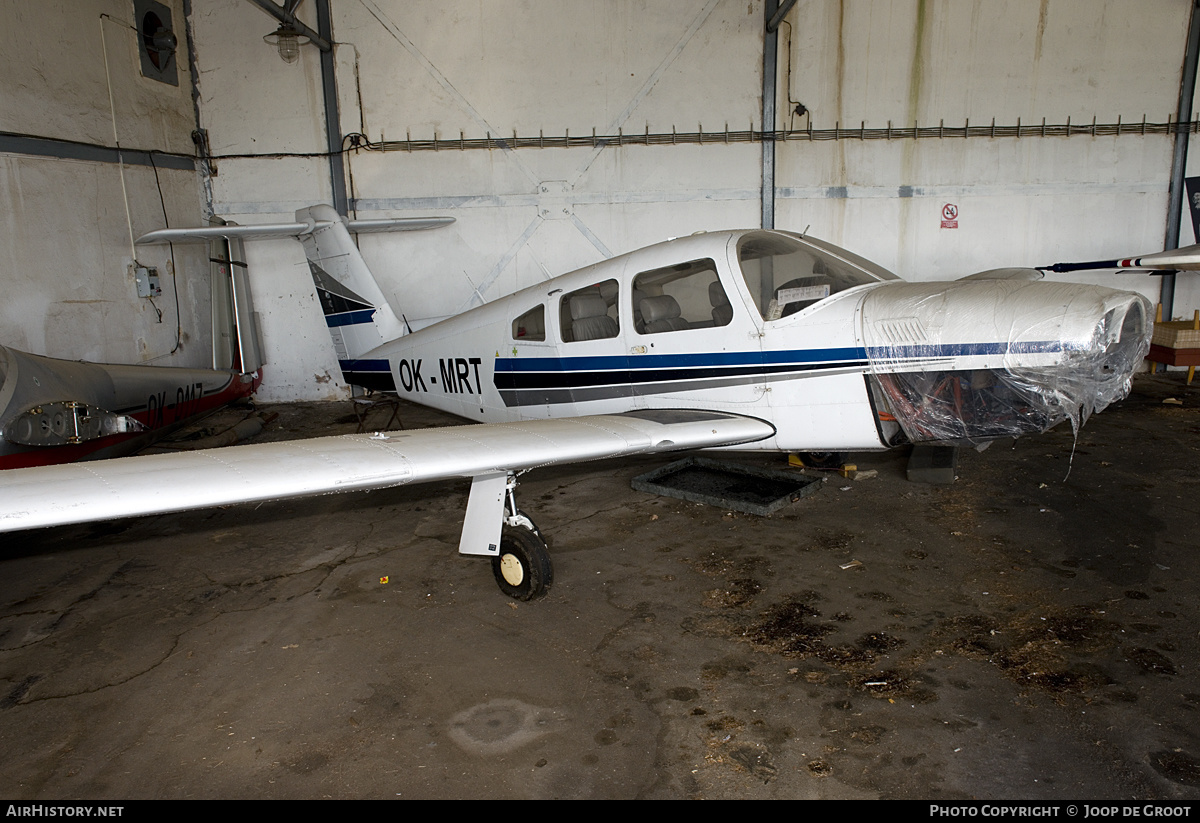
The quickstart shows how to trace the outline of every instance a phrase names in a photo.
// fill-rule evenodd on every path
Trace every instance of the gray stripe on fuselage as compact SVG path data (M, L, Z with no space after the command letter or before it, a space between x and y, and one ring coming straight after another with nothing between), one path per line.
M843 367L765 375L760 374L721 378L709 378L651 383L621 384L555 389L540 388L530 389L500 389L499 393L506 407L548 405L653 395L661 395L726 387L777 382L783 380L850 373L861 373L865 370L860 366Z

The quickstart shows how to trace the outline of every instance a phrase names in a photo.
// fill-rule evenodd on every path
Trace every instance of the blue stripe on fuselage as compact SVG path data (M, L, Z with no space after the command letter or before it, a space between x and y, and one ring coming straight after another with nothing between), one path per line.
M349 384L359 386L373 391L386 392L396 392L395 379L391 371L389 360L383 359L340 359L339 362L344 380Z
M809 365L864 360L867 355L863 348L839 348L833 349L783 351L778 352L760 351L650 355L626 355L565 357L497 358L494 365L497 372L521 372L623 370L654 370L668 368L701 368L705 367L777 365L791 363Z
M343 371L360 372L382 372L386 373L390 372L390 364L388 360L384 359L343 359L338 361L340 367Z

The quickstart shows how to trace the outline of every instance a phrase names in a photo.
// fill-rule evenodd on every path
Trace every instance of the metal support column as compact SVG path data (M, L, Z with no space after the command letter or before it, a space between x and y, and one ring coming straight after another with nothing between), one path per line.
M348 201L342 142L335 73L334 50L322 50L320 55L323 98L333 206L338 213L344 216L348 215ZM318 31L321 38L330 44L334 44L329 0L316 0Z
M1176 129L1171 174L1167 222L1164 249L1174 249L1179 247L1179 229L1182 213L1188 145L1190 138L1190 123L1192 119L1192 102L1195 91L1197 68L1200 52L1200 0L1193 0L1190 16L1190 23L1180 87L1176 121ZM1176 274L1169 273L1162 278L1160 297L1164 321L1172 318Z
M766 0L764 11L764 32L762 94L762 167L761 222L763 229L773 229L775 225L775 147L774 140L776 109L776 86L778 55L778 40L776 15L778 11L778 0ZM774 21L775 28L770 27Z
M772 230L775 226L775 145L778 60L778 27L797 0L766 0L764 11L765 26L764 31L762 105L762 228Z

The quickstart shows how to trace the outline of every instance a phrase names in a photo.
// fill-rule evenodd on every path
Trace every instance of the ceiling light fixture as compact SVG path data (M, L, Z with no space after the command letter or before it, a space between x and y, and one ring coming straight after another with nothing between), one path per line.
M263 37L263 41L278 48L279 57L287 63L293 63L298 60L300 46L305 45L311 42L310 37L299 31L289 23L285 22L280 24L277 30Z

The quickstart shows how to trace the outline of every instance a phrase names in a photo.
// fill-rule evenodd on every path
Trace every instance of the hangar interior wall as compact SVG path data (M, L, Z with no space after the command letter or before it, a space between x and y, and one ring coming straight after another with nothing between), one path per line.
M348 0L331 4L338 105L351 209L358 217L452 215L454 226L426 233L362 236L360 247L397 312L415 321L452 314L549 277L670 236L759 223L763 143L740 137L761 130L763 7L757 0L685 0L447 4L393 0ZM1130 124L1164 124L1175 112L1190 4L1184 0L1019 0L807 0L794 6L779 32L778 127L793 133L776 145L776 225L839 243L911 279L946 279L989 268L1141 254L1162 248L1172 140L1162 129L1138 133ZM177 171L165 176L164 191L172 226L198 222L207 209L239 223L289 219L295 210L332 197L318 49L309 45L288 65L262 39L277 23L247 0L210 0L187 8L196 54L199 124L208 134L214 174ZM122 280L129 250L116 166L0 154L0 183L9 207L4 278L14 296L0 326L3 342L45 353L139 362L168 352L174 343ZM132 17L129 0L95 0L62 8L6 6L3 88L9 100L0 129L113 144L99 36L99 14ZM288 400L346 396L298 243L274 240L247 245L268 362L262 398ZM132 68L135 44L114 25L106 30L121 143L188 152L194 122L189 75L181 71L179 89L148 88ZM207 276L193 248L180 281L189 344L174 360L200 350L207 304ZM125 169L136 233L162 226L162 212L150 168ZM65 24L82 57L54 63L16 31ZM1122 123L1122 133L1031 134L1042 121L1053 126ZM1182 275L1176 298L1177 316L1200 304L1195 275ZM1112 283L1158 298L1156 278L1123 274ZM931 136L930 129L969 126L971 136ZM299 17L315 29L315 0L304 0ZM95 312L106 318L100 331L79 332ZM957 209L957 228L942 228L945 205ZM592 135L651 139L586 140ZM995 120L1000 137L980 132Z
M208 267L203 250L176 247L173 267L169 248L136 251L139 262L159 268L164 293L153 301L138 297L128 266L134 257L129 237L164 225L164 210L172 225L195 224L203 217L200 178L192 168L194 112L187 70L182 1L168 2L184 60L177 86L144 77L139 66L141 43L130 0L93 0L75 3L4 3L0 10L0 132L9 132L0 143L0 201L3 205L0 275L5 295L0 316L0 342L11 347L52 356L105 362L208 366L212 361ZM113 150L117 145L137 152L122 164ZM145 152L163 152L151 166Z

